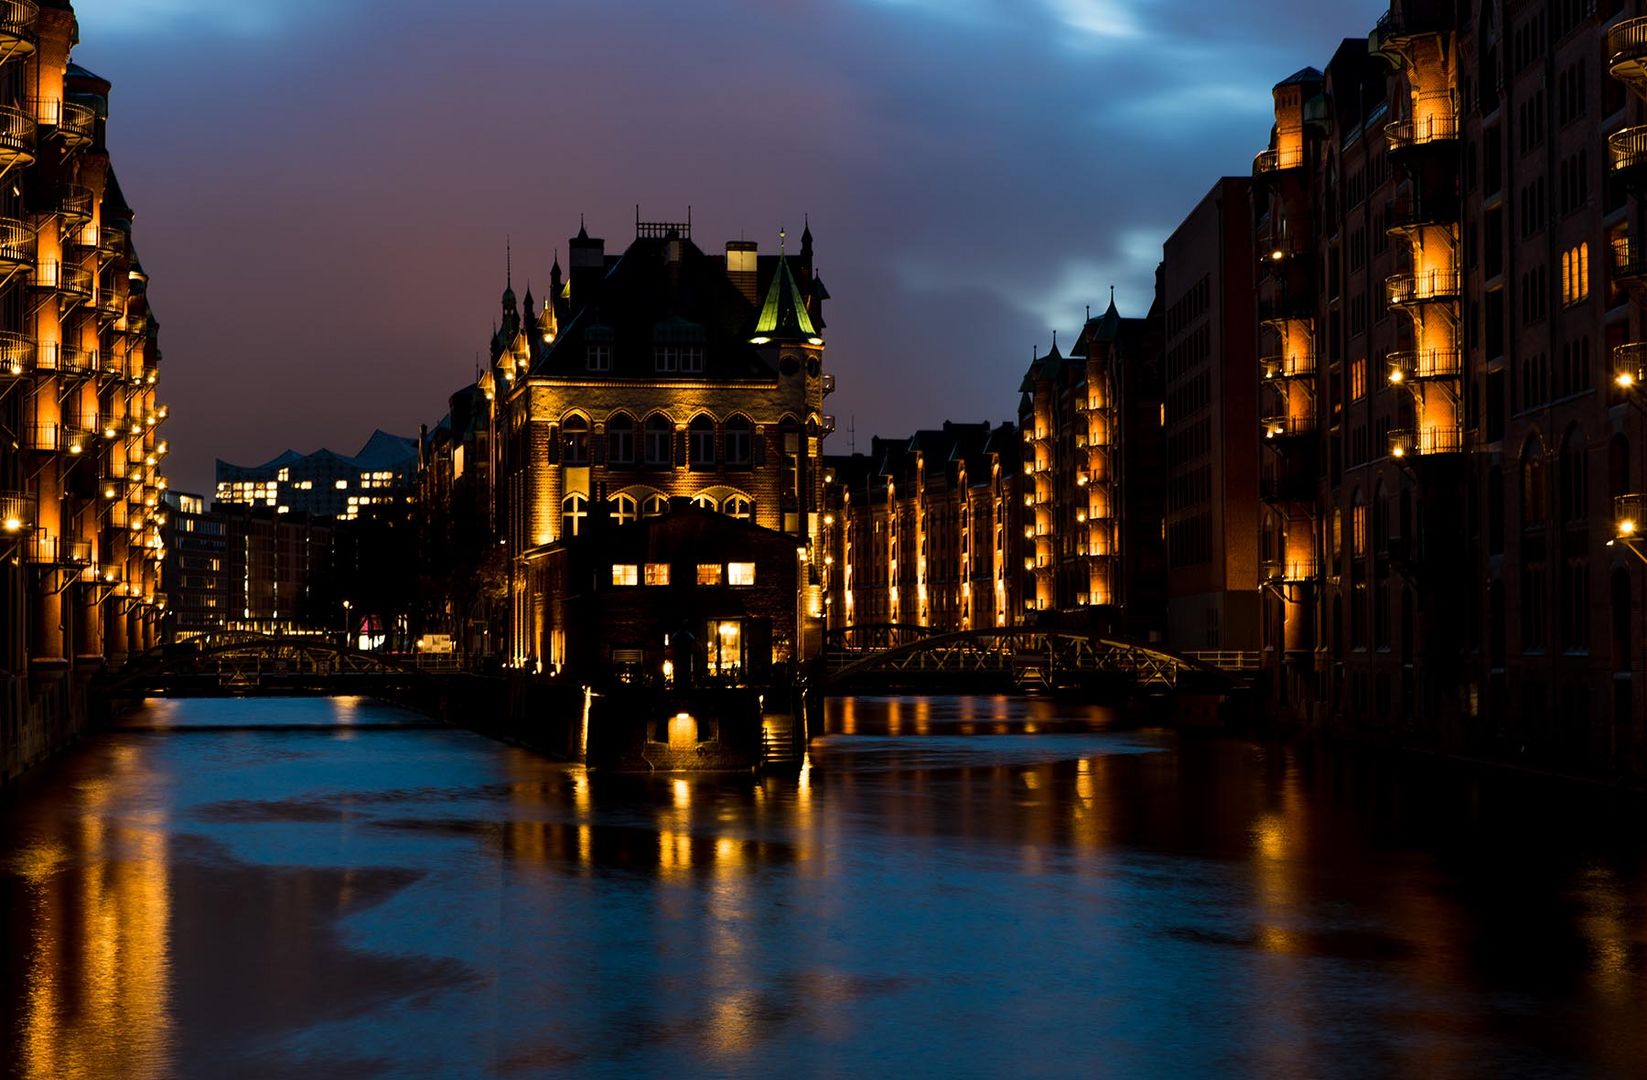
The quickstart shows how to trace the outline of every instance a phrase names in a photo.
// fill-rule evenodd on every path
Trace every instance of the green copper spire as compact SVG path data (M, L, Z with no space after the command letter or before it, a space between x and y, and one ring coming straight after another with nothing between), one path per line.
M808 339L817 336L815 328L809 315L800 289L790 269L786 255L780 254L778 267L773 277L754 331L754 336L780 340Z

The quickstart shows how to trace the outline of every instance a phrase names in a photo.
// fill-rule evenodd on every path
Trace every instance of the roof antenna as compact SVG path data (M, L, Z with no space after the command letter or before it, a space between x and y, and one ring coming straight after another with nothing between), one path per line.
M1052 329L1052 346L1055 351L1057 347L1057 333L1056 329Z
M781 226L779 235L780 241L780 255L784 254L786 235L786 229Z
M1090 304L1085 306L1085 313L1086 321L1091 321L1090 308Z
M1115 300L1115 286L1111 283L1110 290L1110 304L1113 308Z
M512 288L512 241L508 233L506 236L506 287Z

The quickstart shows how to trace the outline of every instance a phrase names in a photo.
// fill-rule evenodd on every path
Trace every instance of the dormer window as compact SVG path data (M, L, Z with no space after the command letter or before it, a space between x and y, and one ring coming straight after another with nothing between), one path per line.
M653 351L655 371L668 374L682 373L689 374L701 373L704 368L706 333L702 326L678 317L673 317L654 326Z
M603 372L610 371L612 366L612 347L613 335L610 327L592 326L584 334L586 369L593 372Z

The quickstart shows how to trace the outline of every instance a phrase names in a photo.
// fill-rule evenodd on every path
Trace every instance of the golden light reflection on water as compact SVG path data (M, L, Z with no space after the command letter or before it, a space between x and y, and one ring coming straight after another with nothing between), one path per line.
M118 1076L134 1080L171 1075L172 1019L170 1012L170 855L165 812L149 801L156 779L144 768L138 747L113 746L106 775L80 785L77 816L70 822L43 822L43 827L61 834L36 836L16 858L30 896L32 932L27 944L27 991L20 1020L17 1074L30 1080L75 1080ZM140 809L123 817L115 816L132 805Z

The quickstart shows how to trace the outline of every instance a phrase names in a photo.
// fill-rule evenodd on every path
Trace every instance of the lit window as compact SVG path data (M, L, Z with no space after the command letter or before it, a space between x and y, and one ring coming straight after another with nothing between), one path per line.
M277 481L284 482L289 480L289 468L285 468L283 467L277 471Z
M635 586L638 582L638 566L634 564L612 564L612 584L616 586Z
M741 520L749 520L752 516L753 502L743 495L733 495L727 497L722 506L723 512L729 516Z
M755 584L755 564L751 562L732 562L727 565L727 576L728 584L734 586L751 586Z
M662 516L669 512L669 501L667 497L660 494L654 494L646 497L642 505L642 515L647 518Z
M1359 400L1367 395L1367 365L1364 357L1352 360L1350 367L1350 400Z
M743 663L741 623L733 620L717 620L708 622L704 634L707 674L713 677L732 677L740 673Z
M647 586L666 586L670 584L670 565L666 563L647 563L644 569L644 581Z
M713 496L706 493L700 493L692 497L691 501L694 506L713 511L718 509L716 500Z
M566 419L562 425L564 456L565 463L569 465L583 465L589 463L589 423L584 417L574 415Z
M717 586L721 584L722 576L722 565L717 563L704 564L700 563L697 567L697 585L702 586Z
M344 490L348 488L348 481L345 479L340 479L335 482L335 488L339 490Z
M639 519L639 506L636 499L632 495L620 494L613 497L610 501L613 507L613 516L618 524L627 524Z
M1588 247L1587 242L1563 252L1561 265L1562 277L1562 300L1564 304L1574 304L1587 299L1590 289L1588 274Z
M562 500L562 536L579 536L588 513L586 496L580 493L575 493Z

